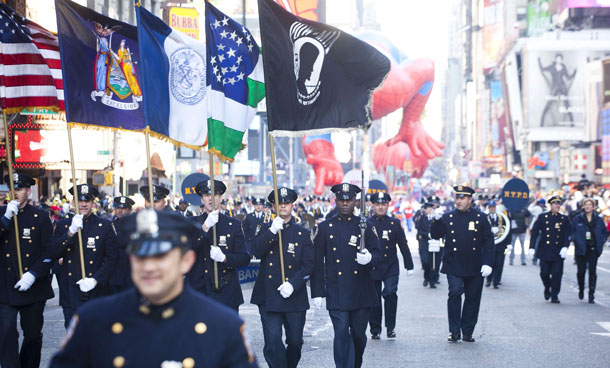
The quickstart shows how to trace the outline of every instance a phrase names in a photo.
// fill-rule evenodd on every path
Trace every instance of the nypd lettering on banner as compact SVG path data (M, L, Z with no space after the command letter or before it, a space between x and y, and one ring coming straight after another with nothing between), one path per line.
M502 203L508 210L515 211L519 211L526 207L529 201L529 188L526 182L521 179L517 178L513 178L507 181L502 190Z
M202 56L190 48L183 47L174 51L169 58L170 69L169 78L170 89L174 98L180 103L188 105L196 105L203 99L206 93L206 63Z

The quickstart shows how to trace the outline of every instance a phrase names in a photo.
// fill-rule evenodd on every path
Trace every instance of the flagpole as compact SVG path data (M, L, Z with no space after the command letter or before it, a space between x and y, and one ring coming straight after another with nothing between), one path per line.
M4 124L5 136L5 148L7 161L9 181L9 188L11 200L15 199L14 191L13 172L11 152L9 145L9 141L8 122L6 113L3 111ZM17 215L19 214L13 214L14 222L16 246L19 278L20 276L20 279L23 275L22 263L20 245L19 229Z
M212 212L216 209L215 199L214 168L214 157L212 153L208 150L209 162L210 180L211 192ZM218 274L218 265L216 261L214 261L214 286L217 291L219 289ZM215 224L212 228L213 242L213 246L217 246L216 231L216 227Z
M274 198L276 214L279 218L279 200L277 184L276 165L275 159L274 142L273 137L271 133L268 134L270 146L270 152L272 164L272 171L274 191ZM288 280L285 277L284 267L283 250L282 241L281 230L278 230L279 250L281 278L282 284Z
M78 199L78 191L76 181L76 176L75 163L74 159L72 138L71 129L71 124L67 122L67 127L69 146L71 168L73 187L73 195L75 206L75 212L77 215L80 214ZM82 239L81 229L79 228L76 235L77 235L79 247L80 262L82 278L84 280L86 277L86 273L84 263L84 253Z
M146 153L147 161L148 182L149 190L149 202L152 209L154 209L154 198L153 193L154 187L153 189L152 172L151 160L150 149L150 140L149 127L147 126L145 130Z

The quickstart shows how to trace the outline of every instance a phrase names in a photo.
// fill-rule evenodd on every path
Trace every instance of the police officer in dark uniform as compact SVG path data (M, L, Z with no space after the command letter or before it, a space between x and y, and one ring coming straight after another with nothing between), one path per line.
M439 283L439 272L443 248L439 247L439 252L430 252L430 227L433 217L434 203L430 201L426 201L423 206L415 224L417 231L417 237L419 245L419 249L418 249L424 275L423 287L429 286L432 288L436 288L436 284Z
M70 188L69 193L78 196L79 213L70 219L65 219L58 222L54 230L52 241L55 258L63 258L59 271L60 303L63 309L66 328L76 309L86 301L93 298L107 295L112 292L109 281L118 260L117 232L112 222L96 215L92 212L94 200L99 193L95 187L87 184L77 185L77 193L74 193L74 188ZM82 274L78 235L79 228L81 230L85 275Z
M50 368L89 367L122 367L126 366L151 367L256 367L256 362L244 335L244 323L233 311L196 292L185 283L183 278L195 261L195 255L191 248L198 235L198 229L192 222L174 212L146 209L128 217L119 230L129 236L130 243L127 249L130 258L134 288L109 297L98 299L84 305L74 316L61 350L52 359Z
M247 242L251 242L254 239L256 230L258 225L264 222L265 216L263 209L264 209L264 200L261 198L253 198L252 202L254 206L254 211L246 216L243 225L243 232L245 236Z
M447 341L456 342L461 338L460 333L464 334L462 339L467 342L474 342L473 333L478 317L484 277L491 275L494 252L494 240L487 216L471 206L474 189L460 185L454 187L456 202L456 210L443 214L439 212L435 213L435 219L431 225L430 232L433 239L445 239L445 247L441 272L447 274L449 293L447 305L450 334ZM466 295L462 307L462 294Z
M489 287L493 282L493 288L498 290L501 280L505 259L505 255L507 247L511 242L510 234L497 244L495 244L495 237L501 229L506 232L510 232L510 223L504 223L506 219L497 213L497 205L494 199L488 202L488 208L489 212L488 217L491 225L492 233L494 236L494 260L492 266L492 274L487 277L486 283L486 287Z
M132 286L130 271L129 260L126 252L126 248L129 240L126 235L120 231L120 224L126 217L132 213L132 208L135 203L133 200L125 196L120 196L113 199L116 217L113 222L114 226L118 233L117 238L117 251L118 255L116 268L111 277L109 282L113 292L115 293L124 290Z
M370 324L370 329L373 339L380 339L382 314L381 297L384 299L385 323L388 338L396 338L395 327L396 323L398 282L400 273L396 247L400 248L404 266L407 271L407 276L413 275L414 266L403 228L398 220L387 215L389 205L391 198L387 192L378 192L371 195L372 209L373 215L368 219L374 226L379 237L380 251L380 261L371 271L380 305L371 309Z
M53 298L54 294L51 285L50 270L52 262L48 243L52 233L52 225L47 212L27 204L31 191L30 186L35 184L34 179L25 174L13 173L15 199L6 206L0 207L0 242L3 246L0 256L0 367L39 367L41 358L43 317L46 300ZM23 276L19 276L14 219L16 215L19 228L20 248ZM17 314L20 315L21 328L24 333L21 354L19 350L17 325ZM9 183L9 178L5 175L5 182Z
M562 202L560 197L554 196L548 201L551 207L550 211L539 215L531 231L530 243L529 244L530 253L535 253L535 257L540 260L540 274L544 287L544 296L545 300L551 299L551 303L560 303L558 296L561 286L561 280L563 272L564 259L566 258L569 244L570 230L570 223L568 217L558 212ZM535 245L538 241L538 247Z
M360 218L353 215L356 194L362 190L353 184L344 183L332 186L331 191L335 194L339 214L319 224L314 240L314 268L311 278L311 290L314 306L321 308L322 298L326 296L326 304L334 329L334 338L333 347L335 366L340 367L360 367L367 340L366 329L369 319L370 308L377 307L379 302L371 271L379 262L379 241L375 228L370 221L366 221L364 248L362 252L358 251L361 245L361 237Z
M205 212L199 216L190 218L202 229L195 248L197 255L195 265L187 275L188 280L193 288L223 304L237 310L244 301L237 273L237 268L247 266L251 258L246 247L242 230L241 223L238 219L219 214L218 206L222 197L226 190L225 184L218 180L214 181L215 204L216 208L212 209L212 192L210 179L197 184L195 190L201 197ZM213 229L214 225L216 234L216 246L213 242ZM218 287L216 285L214 272L216 263Z
M170 194L169 189L159 185L154 184L153 187L153 202L154 200L153 208L159 211L163 210L168 211L173 211L172 207L168 204L166 198ZM145 200L145 208L149 208L151 207L150 203L149 186L140 186L140 192Z
M251 303L258 305L264 334L264 356L270 368L283 367L295 368L300 360L306 312L309 306L306 284L312 271L314 251L309 231L296 223L292 215L293 205L297 198L297 194L294 190L281 186L278 190L279 206L279 215L271 223L261 224L253 243L253 255L261 260L260 268L252 294ZM281 230L285 280L282 280L281 265L279 254L279 230ZM271 192L268 197L269 202L275 203L274 192ZM282 340L282 325L286 334L286 347Z

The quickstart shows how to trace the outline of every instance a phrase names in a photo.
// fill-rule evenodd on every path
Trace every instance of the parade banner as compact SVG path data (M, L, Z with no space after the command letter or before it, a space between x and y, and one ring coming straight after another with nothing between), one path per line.
M225 161L232 161L237 153L245 147L242 143L244 134L257 112L257 105L265 97L265 92L262 57L260 50L249 30L225 15L209 3L206 3L206 30L208 61L207 73L209 102L210 106L208 122L208 151L216 155Z
M207 138L208 103L206 74L207 64L206 44L171 28L160 19L141 6L137 6L138 35L141 58L142 80L144 95L144 116L151 130L169 138L173 141L197 149L205 145Z
M513 211L519 211L527 206L529 199L529 188L526 182L521 179L517 178L513 178L506 182L503 188L501 193L502 197L502 203L508 210Z
M56 8L60 51L65 92L66 118L68 122L131 130L141 130L145 127L141 104L142 100L142 92L139 82L140 68L136 27L102 15L68 0L56 0Z
M291 14L271 0L259 0L259 5L262 45L265 74L274 76L266 80L268 127L271 134L281 136L301 136L307 134L316 134L343 129L367 128L370 124L370 113L371 93L382 83L390 68L390 60L371 46L360 40L333 27L298 17Z
M181 185L181 193L184 199L192 205L199 206L202 204L200 195L196 191L196 187L198 183L211 179L208 175L201 173L192 173L186 177L183 181Z
M1 66L0 75L2 82L0 89L1 108L6 113L17 113L24 109L44 108L56 111L64 109L64 94L58 40L52 33L24 17L19 16L14 10L4 3L0 3L0 18L4 21L0 22L0 62Z

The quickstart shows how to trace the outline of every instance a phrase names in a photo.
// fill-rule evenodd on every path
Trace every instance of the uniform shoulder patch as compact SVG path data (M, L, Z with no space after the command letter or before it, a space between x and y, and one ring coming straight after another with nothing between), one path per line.
M316 237L318 233L319 229L319 228L316 224L316 227L315 225L311 232L311 237L312 243L313 241Z
M372 226L372 230L376 237L379 238L378 234L376 230L376 227L374 226Z
M248 355L248 361L250 364L254 363L254 354L252 348L246 334L245 328L246 329L245 323L243 323L240 328L240 332L242 336L243 340L244 346Z
M256 237L259 233L261 229L261 224L257 224L257 226L255 231L255 235Z
M66 334L60 345L60 349L63 350L69 342L74 334L75 330L77 327L79 322L79 318L78 314L74 314L66 331Z
M111 223L111 226L114 232L115 236L118 236L118 233L115 227L115 224L113 223Z

